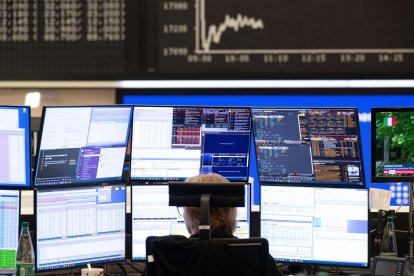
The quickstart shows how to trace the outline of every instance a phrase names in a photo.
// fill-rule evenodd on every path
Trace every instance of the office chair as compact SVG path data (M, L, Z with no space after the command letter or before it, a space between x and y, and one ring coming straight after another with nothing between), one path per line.
M267 240L262 238L242 239L211 239L210 224L210 207L236 207L245 206L244 183L227 183L218 185L214 183L169 183L169 206L200 207L199 239L187 238L183 236L174 235L159 237L147 237L146 242L146 253L147 257L146 276L205 276L209 275L220 276L230 276L234 275L241 276L256 276L269 275L269 250Z
M157 237L151 236L146 239L146 251L147 257L146 276L201 276L205 275L224 276L236 275L241 276L246 275L268 275L269 263L269 250L267 240L262 238L238 239L233 238L229 239L221 239L203 240L188 238L176 235Z

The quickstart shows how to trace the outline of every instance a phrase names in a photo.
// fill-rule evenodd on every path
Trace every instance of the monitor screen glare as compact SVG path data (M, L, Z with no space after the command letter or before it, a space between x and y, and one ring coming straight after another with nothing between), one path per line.
M368 189L299 187L278 186L261 186L261 236L268 240L271 255L279 262L291 262L364 267L368 266L369 233L368 228Z
M132 138L131 167L131 180L141 182L182 180L200 173L219 173L230 181L247 181L249 174L249 159L251 120L250 109L246 108L180 107L142 107L136 106L134 110L134 126Z
M121 180L129 136L130 126L132 115L132 106L107 106L105 107L47 107L44 111L41 137L35 181L35 186L41 186L66 185L88 183L100 183Z
M126 185L109 186L67 187L59 189L37 190L36 195L36 211L35 209L37 227L36 236L36 267L38 271L64 268L85 265L89 263L97 263L121 260L125 259L125 224L126 202Z
M17 190L0 190L0 258L0 268L13 269L16 267L16 255L18 244L19 227L20 203L20 192Z
M189 237L190 236L186 228L183 217L183 211L181 207L169 206L169 200L168 185L152 185L148 186L142 185L137 186L132 186L132 259L138 261L146 259L145 254L145 241L148 236L181 235ZM237 225L234 235L240 238L249 238L250 228L250 185L246 184L246 203L245 207L237 207Z
M31 184L31 154L30 123L30 107L22 107L0 106L0 186L21 187L29 188Z
M252 117L259 179L261 183L283 183L291 185L296 183L319 184L331 184L364 186L362 163L361 147L358 123L358 114L356 109L338 108L314 108L252 108Z

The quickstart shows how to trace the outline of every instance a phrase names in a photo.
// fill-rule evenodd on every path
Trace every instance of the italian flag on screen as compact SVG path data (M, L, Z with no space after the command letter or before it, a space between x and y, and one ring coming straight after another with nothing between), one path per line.
M393 118L384 118L384 126L396 126L396 117L391 117Z

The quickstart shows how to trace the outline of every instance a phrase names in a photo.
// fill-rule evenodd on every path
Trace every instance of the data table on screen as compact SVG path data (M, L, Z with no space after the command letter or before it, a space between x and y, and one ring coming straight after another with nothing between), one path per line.
M250 109L238 107L166 106L135 106L134 111L131 158L131 181L136 182L159 182L173 180L182 180L200 173L217 173L222 175L230 181L247 181L248 177L251 123Z
M37 190L36 195L36 207L35 212L37 228L36 235L36 256L37 260L36 267L38 271L64 268L83 265L89 263L98 263L125 259L125 241L126 189L125 185L114 185L112 186L84 187L67 187L59 189L45 190Z
M16 256L18 244L19 227L20 205L20 192L11 190L0 190L0 222L1 220L0 229L0 268L15 268L16 264Z
M146 259L145 241L148 236L181 235L188 237L190 236L184 222L182 207L169 206L169 202L168 185L141 185L132 187L132 259L137 261ZM246 185L246 192L245 207L237 207L236 227L234 235L240 238L250 238L250 210L251 212L250 198L251 194L250 189L250 185Z
M137 17L139 12L138 1L132 0L87 0L64 0L60 1L48 0L0 0L0 61L1 79L31 79L35 78L48 79L80 79L82 75L104 79L114 75L121 75L130 72L138 72L138 55L133 53L138 52L138 35L134 36L126 35L132 30L137 29L138 23Z
M254 138L259 180L262 184L269 183L283 183L291 185L307 183L309 184L346 185L364 186L365 182L363 171L361 140L359 129L358 111L353 108L264 108L252 108L252 118L254 130Z
M277 261L286 262L312 263L319 264L357 266L364 267L368 266L369 233L368 228L368 190L362 189L304 187L269 186L261 186L261 236L269 240L269 252Z
M31 186L31 145L30 122L30 108L23 106L0 106L0 186L7 186L12 187L27 188Z

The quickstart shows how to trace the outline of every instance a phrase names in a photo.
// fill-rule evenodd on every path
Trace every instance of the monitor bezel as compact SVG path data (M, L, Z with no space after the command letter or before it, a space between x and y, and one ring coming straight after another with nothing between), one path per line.
M36 231L35 232L34 242L35 260L35 272L39 273L51 271L58 271L82 267L88 264L102 265L124 261L126 260L127 248L127 223L126 225L127 215L126 217L127 211L128 187L125 183L119 183L117 184L99 184L91 186L86 186L58 187L52 187L48 189L34 189L34 222ZM37 249L38 233L37 229L38 225L38 218L37 220L38 212L38 192L49 192L61 190L87 189L105 187L115 187L113 186L125 187L125 212L124 227L125 231L124 246L125 252L124 257L117 260L109 260L105 261L101 260L94 262L77 263L71 266L56 268L38 269L38 258Z
M414 107L375 107L371 109L371 183L384 183L407 182L414 182L414 173L410 176L376 176L376 153L375 149L376 141L376 129L377 131L376 122L376 114L382 112L414 112Z
M257 107L251 107L252 115L252 133L255 151L257 159L257 149L255 141L256 137L255 125L253 121L253 111L257 109L260 110L353 110L355 114L357 129L358 147L360 167L360 176L361 180L359 184L353 183L352 182L346 183L338 183L330 181L322 182L318 181L310 182L290 182L284 181L276 182L266 181L260 180L259 165L256 166L257 170L258 180L262 185L275 185L296 186L300 187L302 185L309 186L322 187L326 187L357 188L365 188L366 184L364 166L363 154L362 145L362 141L359 118L358 114L358 107L314 107L316 106L309 107L301 106L297 107L293 106L285 107L273 106L267 107L259 106ZM256 159L256 165L258 163Z
M366 265L359 265L351 263L343 263L337 262L339 263L324 261L302 260L297 260L297 263L292 260L288 262L281 261L276 258L272 256L274 260L278 262L287 263L307 265L325 265L346 267L365 268L370 267L370 259L369 259L371 251L370 240L371 235L369 225L369 214L370 216L369 201L370 196L369 193L369 189L364 187L345 187L341 188L336 186L308 186L304 185L296 186L282 185L278 184L271 184L261 185L261 187L270 187L293 188L311 188L316 189L314 188L320 189L318 188L327 189L335 189L339 191L344 189L353 190L357 190L366 191L367 195L367 206L366 210L367 216L366 230L367 240L367 249L366 254L367 252L366 261L367 259ZM260 231L262 231L262 210L260 210ZM263 198L262 188L260 188L260 199L262 203L262 196ZM270 248L270 242L269 245Z
M29 137L27 137L28 141L28 144L25 140L25 145L27 144L27 148L25 151L26 156L25 160L26 159L28 158L28 168L25 168L26 170L26 177L29 181L30 182L23 185L19 184L10 184L0 183L0 189L10 189L29 190L31 189L33 184L32 169L33 165L32 158L32 153L33 141L32 137L31 120L31 107L29 106L24 105L20 106L6 105L0 105L0 109L6 108L18 109L27 108L28 114L28 125L27 123ZM26 167L26 163L25 162L25 167Z
M124 181L123 177L125 164L127 157L127 153L132 129L133 109L133 105L115 104L117 105L95 105L73 106L43 106L37 146L35 162L33 170L33 188L38 189L49 189L59 187L73 187L86 186L103 185L107 185L116 184ZM115 179L110 179L100 180L95 178L94 181L90 181L74 182L66 184L44 184L42 185L36 184L36 179L39 162L40 154L39 156L43 136L43 132L45 117L47 109L64 108L123 108L121 107L131 108L126 139L126 146L123 165L120 177Z
M250 123L249 144L247 152L248 156L247 157L248 161L247 172L246 180L242 180L236 179L237 180L232 180L225 178L231 183L235 182L239 182L248 183L250 174L249 172L250 166L250 159L251 154L250 150L252 139L252 135L253 131L251 107L247 106L211 106L189 105L133 105L133 112L135 112L135 108L188 108L206 108L206 109L210 108L214 109L214 108L237 109L245 109L249 111L250 115ZM133 136L134 130L133 132L134 124L134 116L133 114L132 123L132 129L130 137L131 137L131 161L129 164L129 183L132 185L149 185L147 184L156 185L164 185L169 183L173 181L184 181L190 177L184 177L181 179L157 179L155 180L147 178L148 179L137 179L133 177L131 173L132 159L132 151L134 138Z

